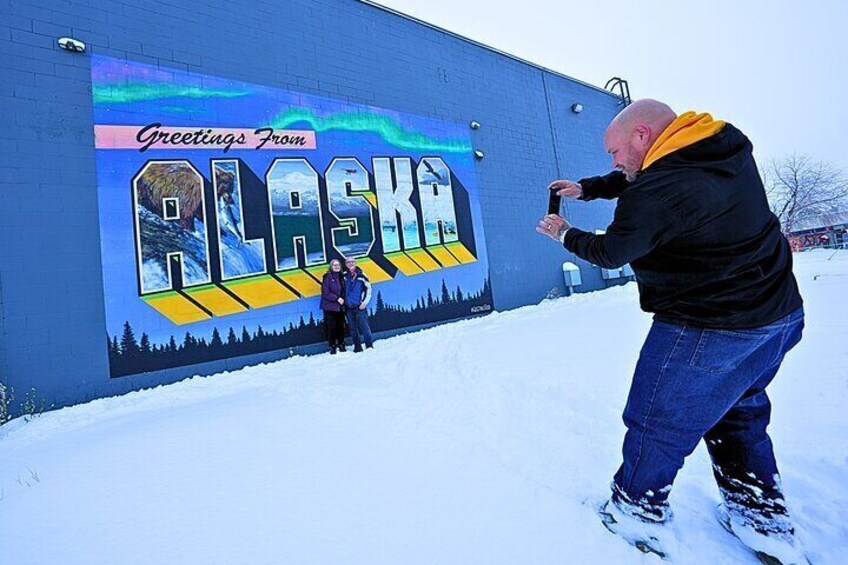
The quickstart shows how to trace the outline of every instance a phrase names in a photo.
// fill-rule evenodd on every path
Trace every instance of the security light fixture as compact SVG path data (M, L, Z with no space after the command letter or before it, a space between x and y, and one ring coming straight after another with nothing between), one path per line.
M475 150L474 153L475 158L479 160L481 160L484 158L484 154L483 151L479 150Z
M572 104L571 109L573 113L578 114L582 112L583 110L583 105L580 103L576 103Z
M71 38L67 37L63 37L58 40L58 43L61 48L73 53L82 53L86 51L86 46L84 42Z
M478 122L473 120L470 123L470 125L471 129L476 130L480 128L481 126L482 125Z

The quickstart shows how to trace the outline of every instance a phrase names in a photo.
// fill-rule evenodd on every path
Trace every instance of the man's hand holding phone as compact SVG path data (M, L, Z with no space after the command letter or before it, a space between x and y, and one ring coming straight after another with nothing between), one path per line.
M566 231L572 227L570 223L559 215L553 214L549 214L541 219L536 229L537 233L549 236L552 240L560 241Z
M541 219L536 229L537 233L546 235L552 239L561 242L565 233L572 225L559 215L560 209L561 197L576 198L580 198L583 193L582 186L578 183L566 180L558 180L553 182L548 186L549 194L549 199L548 214Z
M582 187L579 183L567 180L556 180L549 185L548 189L552 191L556 191L557 195L572 198L579 198L583 196L583 191Z

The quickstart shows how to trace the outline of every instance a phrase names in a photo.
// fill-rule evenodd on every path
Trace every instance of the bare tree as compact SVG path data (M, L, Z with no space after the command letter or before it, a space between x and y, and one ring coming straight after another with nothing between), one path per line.
M780 221L785 233L793 232L801 222L824 214L838 212L848 209L848 179L845 172L826 162L816 161L805 155L793 154L782 158L770 161L764 175L766 192L772 210Z

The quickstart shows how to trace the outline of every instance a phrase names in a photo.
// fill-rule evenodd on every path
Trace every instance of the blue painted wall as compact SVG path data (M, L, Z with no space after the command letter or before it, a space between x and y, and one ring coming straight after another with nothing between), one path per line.
M108 379L91 101L90 52L325 96L453 121L482 123L482 128L471 133L475 147L486 153L477 171L496 310L502 310L539 302L554 286L563 291L561 262L574 258L533 230L548 201L545 186L554 178L577 178L606 171L610 163L602 148L602 131L620 107L612 95L502 55L449 34L354 0L218 1L214 0L127 2L112 0L0 0L0 243L0 377L15 389L19 401L32 389L47 408L284 357L284 351L112 380ZM570 203L566 211L576 225L589 230L605 228L612 214L610 203ZM57 38L68 35L86 42L90 53L74 55L58 48ZM583 291L604 288L598 269L578 261L583 269ZM569 111L575 101L585 106L581 115Z

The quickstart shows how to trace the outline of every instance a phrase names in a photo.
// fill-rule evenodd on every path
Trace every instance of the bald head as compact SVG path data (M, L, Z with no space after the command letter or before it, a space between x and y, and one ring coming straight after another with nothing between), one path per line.
M607 132L619 129L627 133L638 125L646 125L656 132L657 138L677 116L669 106L661 102L651 99L642 99L634 102L628 106L617 115L609 125Z
M614 167L624 172L630 181L634 180L637 174L641 169L645 156L660 134L678 117L668 105L652 99L642 99L634 102L617 115L610 124L607 129L604 141L607 151L612 155Z

